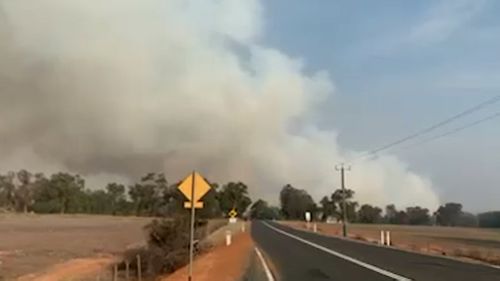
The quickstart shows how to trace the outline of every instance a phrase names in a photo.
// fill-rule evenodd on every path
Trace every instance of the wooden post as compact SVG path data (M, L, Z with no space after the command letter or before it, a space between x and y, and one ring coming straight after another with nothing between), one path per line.
M140 255L137 255L137 268L138 280L141 281L142 281L142 277L141 264L141 259Z
M129 281L130 278L129 273L129 262L127 259L125 262L125 273L126 281Z
M115 263L113 267L113 279L111 280L116 281L118 280L118 267L116 263Z

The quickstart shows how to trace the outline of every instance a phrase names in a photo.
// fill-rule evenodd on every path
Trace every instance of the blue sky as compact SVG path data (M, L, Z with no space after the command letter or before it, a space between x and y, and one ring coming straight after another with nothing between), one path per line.
M483 101L500 94L500 7L500 1L394 1L305 1L276 0L264 1L265 35L262 39L265 43L303 60L307 71L327 70L337 90L318 110L320 127L337 130L340 143L345 147L360 150L370 150L446 118ZM411 169L431 178L443 200L463 202L467 210L476 211L499 208L500 188L500 117L459 133L410 149L393 151L408 163ZM439 133L500 111L500 102L435 132Z

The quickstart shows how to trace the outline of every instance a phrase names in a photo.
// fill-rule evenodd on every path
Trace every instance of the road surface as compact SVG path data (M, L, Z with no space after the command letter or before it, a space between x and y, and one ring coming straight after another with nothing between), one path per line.
M350 241L334 237L329 237L295 229L275 223L259 221L254 221L252 225L252 236L257 245L267 256L275 270L278 280L287 281L340 280L344 281L413 280L432 281L436 280L465 281L500 281L500 269L478 264L472 264L449 259L407 252L385 247Z

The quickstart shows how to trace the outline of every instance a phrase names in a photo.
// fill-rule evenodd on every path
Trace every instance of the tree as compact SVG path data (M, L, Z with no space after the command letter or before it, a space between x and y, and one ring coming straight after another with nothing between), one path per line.
M62 214L70 211L70 203L79 203L75 201L76 197L79 193L83 192L84 186L84 180L78 175L73 175L66 173L60 172L52 175L46 187L50 187L53 191L47 191L59 202L59 210Z
M57 193L55 189L51 187L49 179L43 174L40 173L35 175L34 190L34 202L32 208L35 212L40 213L55 213L60 212L60 206L59 201L57 197Z
M382 217L381 218L382 209L372 206L368 204L363 204L365 205L362 205L358 212L357 217L358 217L358 221L362 223L376 223L381 221Z
M160 208L162 204L162 196L161 196L168 187L167 182L163 174L149 173L141 178L140 182L130 186L129 191L129 195L135 207L135 215L147 215L151 216L155 215L160 214Z
M114 216L117 212L121 202L125 200L125 186L121 184L115 183L109 183L106 187L107 198L108 197L110 201L110 205L111 211Z
M478 218L474 214L466 212L463 212L459 217L457 221L457 226L466 227L477 227L478 225Z
M332 201L338 204L341 204L342 201L345 193L345 200L348 201L353 198L355 193L353 190L349 189L345 189L345 191L342 189L336 189L332 195L331 196Z
M16 178L18 183L15 192L16 209L25 213L27 213L29 209L33 203L33 175L29 172L25 170L21 170L16 174Z
M248 187L244 183L240 182L229 182L222 187L222 189L218 192L217 197L220 205L220 209L224 214L228 214L231 209L236 209L238 216L242 216L248 207L251 203L251 199L248 195Z
M450 202L452 203L447 203L443 206L440 206L436 212L436 221L439 225L448 226L456 226L461 215L463 214L462 209L462 205L458 203L456 203Z
M359 205L358 202L354 201L348 201L347 203L346 201L347 218L348 222L357 222L358 220L357 213L357 209ZM343 218L343 211L341 211L341 218Z
M395 224L409 224L409 217L407 213L405 211L401 210L396 213L394 221L395 221Z
M203 204L204 202L204 207L197 212L200 218L212 218L221 217L222 213L220 203L218 199L219 194L218 193L218 185L216 184L210 184L211 188L202 198ZM241 206L242 209L245 206Z
M259 199L251 206L250 211L250 217L253 219L268 220L272 220L279 219L280 217L279 210L276 208L270 207L267 202L261 199Z
M16 190L14 182L15 177L15 173L14 172L10 172L5 175L0 175L0 202L1 206L2 206L8 210L14 210L16 206L16 202L15 193Z
M104 214L113 213L115 210L115 206L113 202L113 199L109 193L103 190L97 190L93 191L87 190L85 194L87 201L85 205L85 210L89 213L100 214Z
M183 211L184 207L185 198L183 194L178 190L178 185L181 183L177 183L167 187L163 190L162 199L163 202L160 213L166 216L173 216Z
M408 223L411 225L429 225L430 223L430 219L429 210L425 208L422 208L418 206L414 206L416 207L407 207L406 211L408 218Z
M72 213L85 211L88 203L88 199L84 191L84 180L78 175L74 175L61 172L60 173L54 174L48 179L42 174L36 174L33 184L34 191L33 194L33 203L32 208L35 212L48 213L53 213L57 212L62 213Z
M480 227L495 228L500 228L500 211L493 211L489 212L486 212L478 214L478 222Z
M336 204L326 196L325 196L320 200L322 215L322 220L326 220L330 217L335 217L338 215L337 211Z
M384 219L386 223L392 224L396 224L397 223L396 218L397 214L397 210L394 204L390 204L386 206L385 211L385 215Z
M311 196L304 190L297 189L287 183L282 189L280 193L280 197L281 209L282 213L286 219L304 219L304 215L306 211L314 212L316 208L315 204Z
M344 210L343 205L343 200L345 200L347 214L346 215L348 221L353 222L357 220L356 208L358 207L358 202L351 200L354 196L355 192L350 189L336 189L331 196L332 202L337 205L336 209L338 210L338 219L343 220L344 216L343 214Z

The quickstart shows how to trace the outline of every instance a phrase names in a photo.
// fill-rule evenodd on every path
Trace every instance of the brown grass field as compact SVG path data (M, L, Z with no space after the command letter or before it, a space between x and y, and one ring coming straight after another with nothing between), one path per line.
M42 271L52 266L75 258L113 256L121 253L128 247L144 243L145 236L143 228L152 218L124 217L81 215L17 215L5 214L0 216L0 280L14 280L19 276Z
M474 228L452 227L426 226L388 225L354 224L348 225L349 237L375 243L380 240L380 230L390 231L392 245L398 248L425 253L455 257L466 259L470 261L479 261L493 264L500 265L500 229L488 229ZM334 224L318 223L318 232L329 235L341 235L341 224ZM299 228L306 228L305 222L283 222L286 224Z

